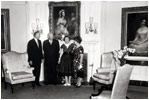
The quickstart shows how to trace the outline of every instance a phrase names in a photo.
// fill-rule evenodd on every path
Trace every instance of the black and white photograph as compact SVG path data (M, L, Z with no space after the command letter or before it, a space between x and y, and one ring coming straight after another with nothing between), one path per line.
M6 1L1 1L1 99L148 99L148 1L108 1L110 0L103 1L99 0L95 1L90 0L86 1L60 0L59 1L55 0L34 1L30 0L24 1L21 0L17 1Z

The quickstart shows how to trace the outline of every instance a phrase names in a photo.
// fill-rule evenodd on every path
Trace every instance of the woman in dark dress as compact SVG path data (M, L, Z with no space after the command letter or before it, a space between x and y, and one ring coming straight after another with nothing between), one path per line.
M60 65L60 74L61 72L64 77L65 75L65 82L64 86L70 86L71 84L71 78L73 74L72 62L71 47L70 38L67 36L65 36L64 39L65 43L61 46L60 55L59 61Z
M84 50L82 46L80 44L82 41L81 37L75 37L74 40L75 46L74 44L73 55L73 62L74 72L74 76L78 78L77 79L76 87L80 87L81 85L81 81L82 83L84 75L83 62L83 56Z

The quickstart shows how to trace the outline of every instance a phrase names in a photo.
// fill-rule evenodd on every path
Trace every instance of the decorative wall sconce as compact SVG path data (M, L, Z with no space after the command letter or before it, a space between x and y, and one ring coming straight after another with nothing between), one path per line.
M36 23L32 23L32 32L38 31L42 34L43 33L43 29L44 25L43 23L40 23L39 18L36 18Z
M90 17L89 20L89 22L86 22L85 25L86 33L88 34L90 32L94 32L96 35L97 31L98 23L96 22L93 23L93 17Z

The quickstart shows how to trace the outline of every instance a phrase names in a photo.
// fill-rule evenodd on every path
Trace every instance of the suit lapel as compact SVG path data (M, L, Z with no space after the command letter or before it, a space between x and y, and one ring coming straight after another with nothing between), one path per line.
M53 45L54 41L54 38L53 40L51 45Z
M34 43L35 43L37 48L39 48L35 40L36 39L33 39ZM39 43L39 42L38 41L38 43Z
M38 39L39 47L40 49L41 47L41 43Z

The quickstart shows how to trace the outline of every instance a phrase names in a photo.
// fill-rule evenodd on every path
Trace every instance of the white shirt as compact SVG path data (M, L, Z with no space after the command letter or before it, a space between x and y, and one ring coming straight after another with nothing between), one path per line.
M34 40L35 40L38 47L39 47L39 44L37 39L35 37Z
M49 40L50 44L52 44L53 40Z
M68 48L70 44L70 41L67 45L65 42L65 46Z

